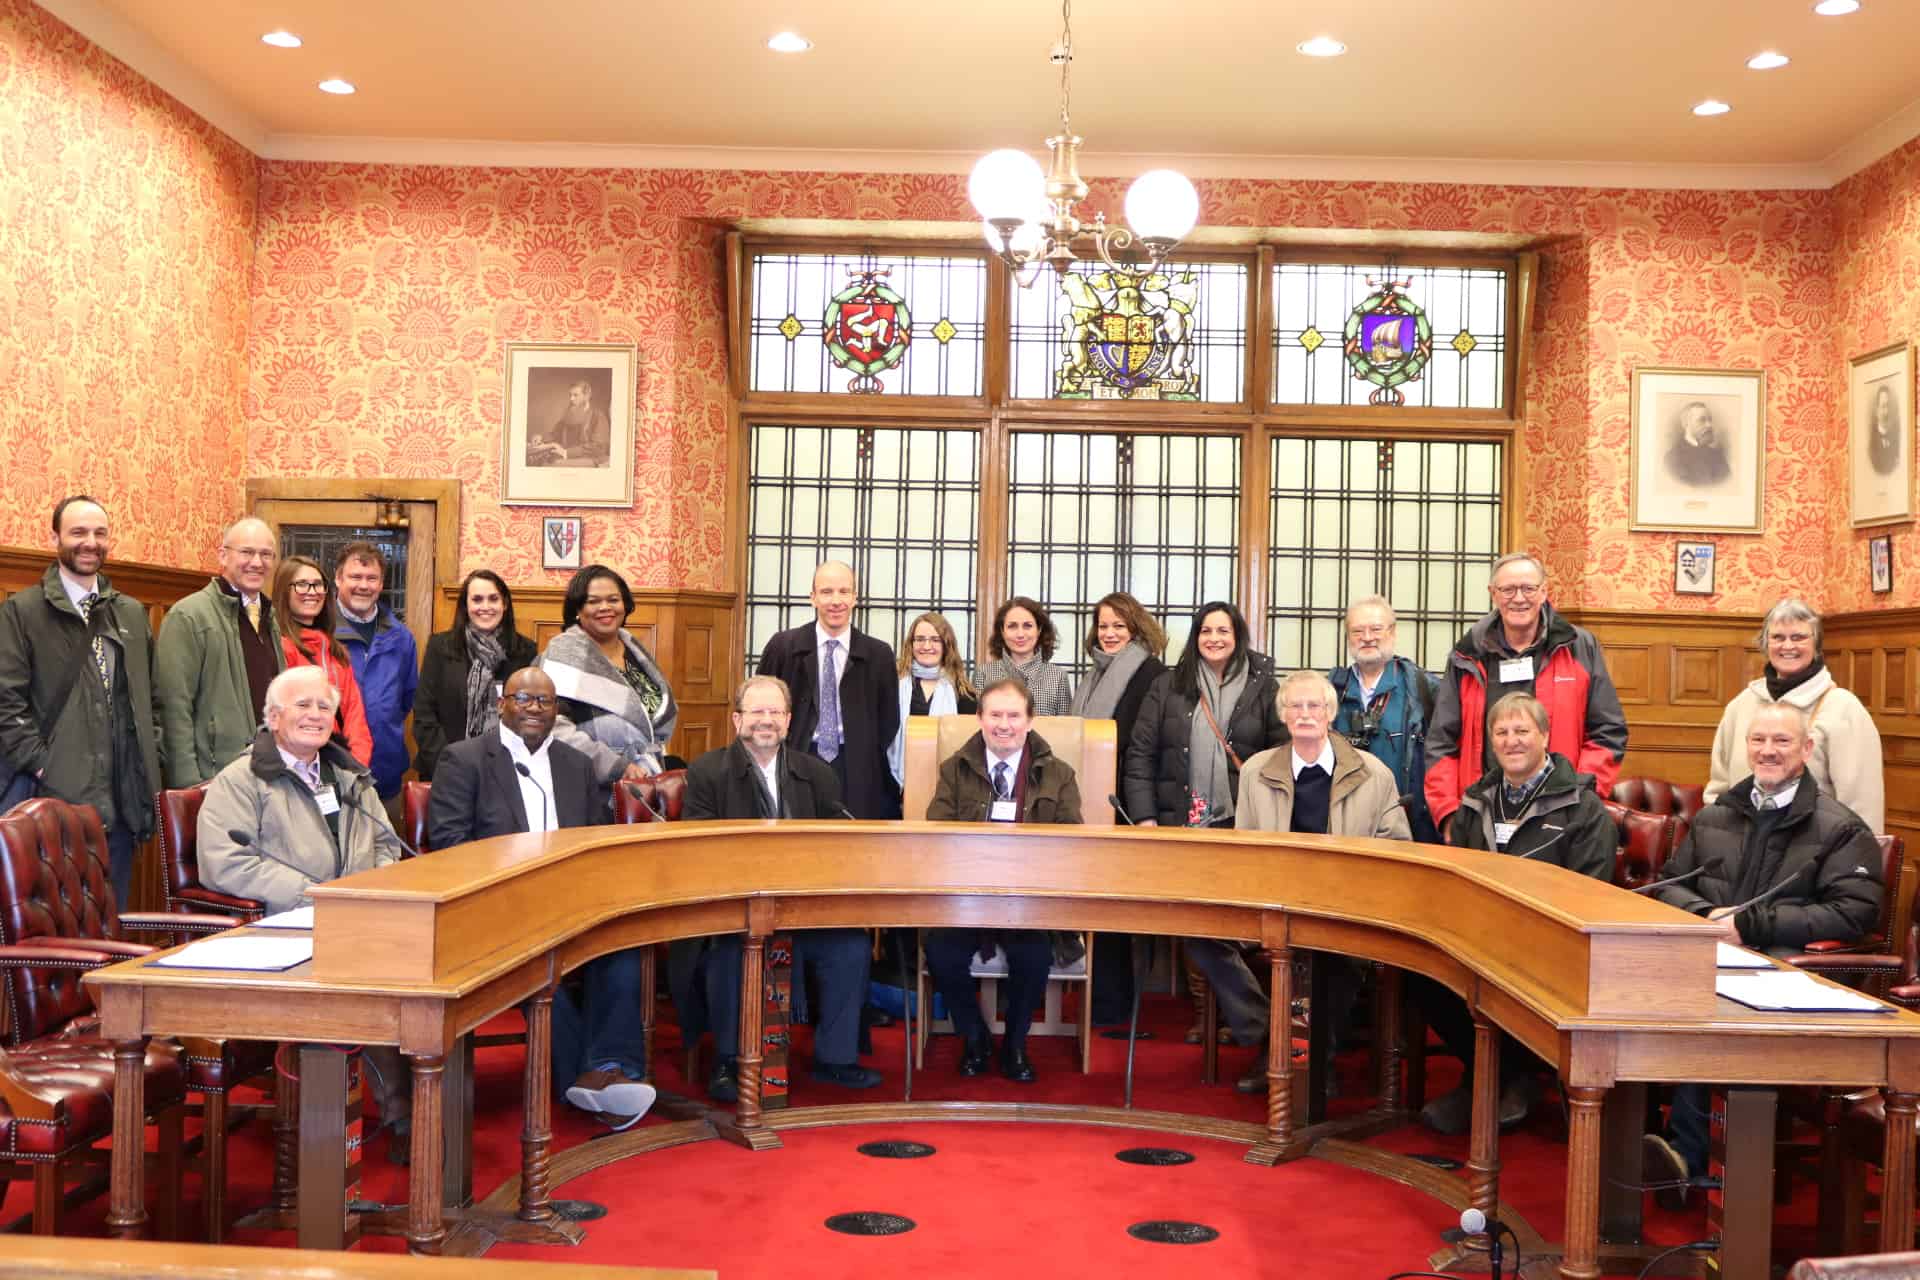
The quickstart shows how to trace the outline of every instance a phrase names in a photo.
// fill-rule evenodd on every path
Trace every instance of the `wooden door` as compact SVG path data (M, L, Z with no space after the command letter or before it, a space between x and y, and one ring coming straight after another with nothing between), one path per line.
M364 500L262 499L254 503L253 514L268 522L276 531L280 555L308 554L318 561L331 580L333 568L331 549L315 555L314 550L334 547L360 537L381 547L389 562L387 600L414 636L417 648L423 651L433 628L436 552L434 503L426 502L387 504L390 511L397 507L409 522L404 529L382 528L377 524L382 504Z

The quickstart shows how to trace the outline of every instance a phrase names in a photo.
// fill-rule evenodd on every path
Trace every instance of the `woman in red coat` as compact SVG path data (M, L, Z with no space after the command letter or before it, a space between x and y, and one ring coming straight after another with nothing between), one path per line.
M274 616L288 621L282 627L281 641L287 666L313 665L321 667L341 699L336 719L336 736L342 737L354 758L363 765L371 765L373 742L350 657L334 635L337 620L331 583L314 560L297 555L284 558L276 572L272 600Z

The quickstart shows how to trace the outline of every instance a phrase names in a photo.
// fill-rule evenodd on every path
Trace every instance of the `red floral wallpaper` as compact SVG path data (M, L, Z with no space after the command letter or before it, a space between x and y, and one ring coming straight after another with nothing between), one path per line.
M1920 139L1915 139L1834 189L1835 251L1831 290L1835 302L1833 398L1836 428L1843 441L1847 391L1846 362L1849 358L1920 337ZM1836 448L1832 471L1833 515L1829 563L1830 603L1836 610L1911 606L1920 603L1920 544L1913 523L1854 532L1848 517L1844 444ZM1893 536L1894 591L1889 595L1872 595L1869 589L1867 539L1888 532Z
M176 565L210 564L220 528L239 513L246 426L242 417L257 160L245 149L27 0L0 0L0 348L0 438L7 445L0 471L0 543L45 547L50 509L59 496L82 489L101 498L112 514L119 557Z

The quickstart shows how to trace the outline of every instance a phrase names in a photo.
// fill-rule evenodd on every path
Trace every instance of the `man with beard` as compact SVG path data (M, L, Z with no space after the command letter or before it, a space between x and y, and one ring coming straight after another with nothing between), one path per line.
M1725 481L1731 474L1725 443L1718 436L1709 407L1703 402L1696 401L1686 405L1679 414L1676 435L1664 458L1666 469L1673 479L1689 487L1709 487Z
M98 810L108 838L111 882L117 907L126 910L136 845L152 833L152 793L160 781L152 638L144 604L115 590L101 571L112 542L105 508L85 494L62 500L53 510L51 546L57 558L37 583L0 603L0 772L22 779L16 799L29 778L38 790L73 804L90 804Z
M552 427L542 435L535 435L528 441L527 460L529 466L601 467L607 465L610 457L611 425L607 414L593 405L591 386L583 379L569 384L567 405Z

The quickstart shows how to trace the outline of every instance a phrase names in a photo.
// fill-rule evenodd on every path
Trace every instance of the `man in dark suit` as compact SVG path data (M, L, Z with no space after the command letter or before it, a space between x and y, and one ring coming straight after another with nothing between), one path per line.
M862 820L900 817L900 797L886 755L899 727L898 677L891 647L851 626L857 593L853 570L844 563L827 560L816 569L810 597L816 611L816 622L777 633L765 646L757 672L782 679L793 699L786 745L827 762L838 781L849 812Z
M689 768L681 820L744 819L840 819L840 787L832 768L783 744L788 737L791 697L783 681L764 674L747 679L736 695L732 719L737 739L729 746L704 753ZM881 1074L857 1063L860 1014L868 987L870 952L866 930L837 927L794 932L794 989L801 992L811 972L817 985L813 1080L854 1088L868 1088L880 1083ZM739 1000L744 948L742 934L730 934L675 943L670 952L670 981L682 1011L702 996L715 1039L715 1065L708 1084L709 1095L719 1102L737 1101L735 1062L739 1048Z
M436 851L495 836L603 824L611 818L608 794L587 756L551 736L557 712L554 682L543 670L528 667L509 677L499 703L499 731L461 741L445 751L435 771L429 810L429 839ZM553 1022L554 1080L572 1082L565 1099L619 1132L637 1123L654 1101L655 1089L644 1082L645 1067L641 1025L641 950L632 949L600 957L585 966L583 1009L563 990L555 993Z

